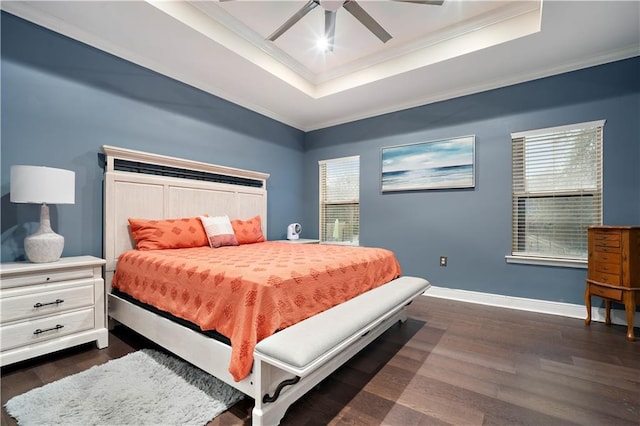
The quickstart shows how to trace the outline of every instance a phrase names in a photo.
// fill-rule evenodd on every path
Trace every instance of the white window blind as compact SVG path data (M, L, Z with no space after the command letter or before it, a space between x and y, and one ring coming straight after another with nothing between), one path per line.
M604 120L512 134L512 256L540 257L562 259L587 259L587 226L602 224L602 145Z
M359 156L353 156L321 161L319 163L319 177L320 181L319 190L320 194L319 211L320 224L319 229L321 242L339 243L359 245L359 183L360 175Z

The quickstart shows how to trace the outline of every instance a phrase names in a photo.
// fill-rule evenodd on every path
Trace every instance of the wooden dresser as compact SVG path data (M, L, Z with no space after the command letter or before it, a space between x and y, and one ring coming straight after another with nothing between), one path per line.
M625 307L627 326L627 340L634 340L634 316L636 307L640 302L640 226L596 226L588 228L588 274L585 295L587 313L586 324L590 324L591 318L591 295L599 296L605 300L606 316L605 323L610 325L610 310L612 301L623 303Z

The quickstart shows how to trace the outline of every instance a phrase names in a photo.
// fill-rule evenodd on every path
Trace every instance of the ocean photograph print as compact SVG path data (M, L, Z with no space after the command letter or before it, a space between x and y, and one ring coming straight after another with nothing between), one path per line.
M382 148L381 157L382 170L381 187L382 192L458 188L475 188L475 135L455 138Z

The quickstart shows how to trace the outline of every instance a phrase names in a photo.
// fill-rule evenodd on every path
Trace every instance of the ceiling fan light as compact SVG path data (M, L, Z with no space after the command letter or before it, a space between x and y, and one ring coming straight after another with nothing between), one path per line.
M330 46L329 39L325 36L320 36L317 41L316 45L318 49L319 50L324 52L329 51L329 44Z

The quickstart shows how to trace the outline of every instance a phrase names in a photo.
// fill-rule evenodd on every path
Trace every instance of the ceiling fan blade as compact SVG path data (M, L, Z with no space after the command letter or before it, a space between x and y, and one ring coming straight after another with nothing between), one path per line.
M334 50L335 26L336 22L336 11L325 10L325 38L327 42L327 46L326 50L330 51Z
M344 4L344 8L350 13L377 37L384 43L385 43L393 37L365 11L355 0L347 0Z
M429 5L434 5L439 6L443 4L445 0L393 0L391 1L402 2L411 3Z
M318 0L311 0L306 4L299 10L280 27L267 38L269 41L274 41L290 28L308 13L312 10L319 5Z

